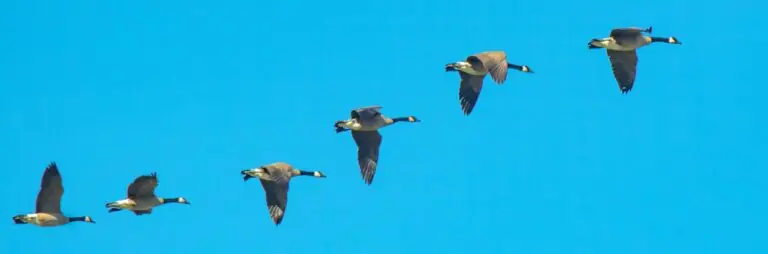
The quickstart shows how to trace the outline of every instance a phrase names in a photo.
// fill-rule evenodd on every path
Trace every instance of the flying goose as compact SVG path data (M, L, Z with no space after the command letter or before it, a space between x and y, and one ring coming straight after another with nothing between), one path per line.
M157 176L154 172L148 175L143 175L138 177L128 186L127 193L127 197L128 198L112 202L106 203L105 207L110 208L107 212L116 212L124 209L132 211L136 215L151 214L154 207L165 204L172 203L190 204L184 197L165 198L157 197L154 192L154 191L158 184Z
M242 170L243 180L246 181L251 178L258 178L265 192L267 206L270 218L276 226L280 224L283 218L287 203L287 195L289 188L289 183L292 177L299 176L311 176L323 178L327 177L321 171L305 171L293 168L291 165L283 162L277 162L270 164L251 169Z
M458 71L460 76L459 101L464 115L470 115L478 99L483 83L484 78L489 72L493 81L499 85L503 84L507 76L507 69L510 68L529 73L534 73L527 65L518 65L507 63L505 51L487 51L472 55L467 57L465 61L460 61L453 63L446 64L445 67L446 72L453 71Z
M415 116L388 118L380 113L381 106L369 106L356 109L351 111L351 119L336 121L334 125L337 134L346 131L351 130L352 136L358 148L358 162L362 178L367 185L371 185L376 171L379 154L379 149L382 139L382 137L377 130L398 122L421 122Z
M58 226L63 225L75 221L81 221L89 223L95 223L90 216L70 217L62 215L60 208L61 199L64 191L62 183L62 179L55 162L51 162L46 168L42 177L41 188L37 196L36 203L36 209L35 213L17 215L13 217L14 224L31 224L43 227Z
M650 34L652 31L652 27L645 29L632 27L630 28L621 28L613 29L608 38L594 38L588 44L588 49L594 49L605 48L610 61L612 70L622 95L628 93L633 87L635 81L638 58L635 50L655 42L659 42L671 44L682 44L674 37L656 37L646 36L642 34L644 32Z

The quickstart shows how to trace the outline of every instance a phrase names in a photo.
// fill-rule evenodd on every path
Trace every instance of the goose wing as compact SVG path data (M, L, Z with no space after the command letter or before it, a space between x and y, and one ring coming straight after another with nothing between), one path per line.
M287 205L287 194L289 187L289 181L283 180L271 181L260 179L261 184L265 192L266 203L269 215L275 225L279 225L283 219L285 210Z
M620 28L616 29L613 29L609 36L615 40L617 44L624 46L632 45L636 44L641 37L642 37L642 33L645 29L637 28Z
M374 118L379 115L380 115L380 109L383 107L379 106L368 106L366 107L362 107L351 111L350 115L352 119L365 120L370 120Z
M63 195L64 190L60 173L55 162L51 162L46 168L41 180L41 187L36 200L36 213L44 213L59 214L61 213L60 206L61 198Z
M469 115L472 111L478 99L483 83L483 76L472 75L462 72L458 72L461 78L459 90L459 100L461 108L465 115Z
M501 51L489 51L485 52L479 53L469 57L467 60L469 62L475 61L474 58L480 61L496 84L503 84L506 79L508 66L507 64L505 52Z
M270 164L263 167L271 175L283 175L283 173L290 174L290 172L293 168L292 166L284 162L276 162L271 164Z
M143 175L136 178L128 187L127 194L128 198L133 199L139 197L151 197L155 196L154 191L158 184L158 180L155 172L148 175Z
M370 185L372 182L376 172L379 153L379 148L381 144L382 138L378 131L352 131L352 135L358 147L358 162L362 178L366 184Z
M635 50L629 51L620 51L606 50L608 56L611 64L612 71L622 93L628 93L633 87L636 75L636 69L638 58Z

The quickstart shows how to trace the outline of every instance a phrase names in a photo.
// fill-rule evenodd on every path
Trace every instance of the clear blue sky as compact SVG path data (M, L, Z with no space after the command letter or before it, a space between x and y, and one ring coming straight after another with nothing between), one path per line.
M12 254L62 253L66 254L115 253L299 253L368 254L415 253L646 254L767 253L766 161L766 84L763 78L766 34L751 30L767 25L760 12L767 4L756 1L640 1L613 14L608 1L435 1L151 1L13 0L0 3L0 136L0 210L7 221L0 224L0 252ZM379 168L373 186L364 186L357 168L355 145L349 133L334 134L333 121L346 118L353 107L379 104L389 117L415 115L424 121L418 124L400 124L384 129ZM676 36L684 45L659 44L640 49L637 82L629 95L620 94L603 51L586 49L589 39L606 36L613 27L651 25L656 36ZM458 74L443 71L443 65L479 51L506 50L509 62L529 65L537 74L511 72L504 86L491 85L488 79L472 116L463 117L457 100ZM242 182L239 170L282 160L298 167L326 172L328 179L294 178L284 221L278 228L270 222L259 182ZM32 211L43 168L52 160L59 164L65 187L62 209L69 215L91 215L97 224L76 224L55 228L13 225L11 216ZM139 217L127 212L107 214L104 202L123 198L128 184L137 176L155 171L159 174L158 196L185 196L193 205L173 204L157 208L152 215Z

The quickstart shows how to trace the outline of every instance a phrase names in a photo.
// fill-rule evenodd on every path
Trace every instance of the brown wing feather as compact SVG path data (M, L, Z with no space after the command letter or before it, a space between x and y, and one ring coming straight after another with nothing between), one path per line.
M459 101L464 115L469 115L472 111L479 97L482 88L483 82L483 76L477 76L459 72L461 78L459 90Z
M501 51L487 51L489 52L484 52L473 55L481 61L489 74L496 84L503 84L506 79L507 75L507 65L506 56L505 52Z
M158 183L157 176L155 172L148 175L143 175L136 178L129 186L127 192L127 197L132 199L138 197L151 197L155 196L154 191Z
M617 44L624 46L637 45L642 39L642 33L645 29L635 28L621 28L617 29L613 29L609 35L615 40Z
M41 180L41 187L36 200L36 213L48 213L59 214L61 213L60 206L61 198L63 195L64 190L60 173L55 162L51 162L46 168Z
M351 118L355 119L364 120L369 120L379 115L381 110L382 106L374 105L376 106L372 106L362 107L351 111Z
M137 216L143 215L146 214L150 214L152 213L152 209L148 209L150 210L132 210L133 213Z
M612 71L622 93L628 93L633 87L636 75L636 68L638 60L636 51L620 51L606 50L611 65Z
M358 162L361 172L361 176L365 183L371 185L376 172L379 155L379 148L381 144L382 138L378 131L352 131L352 135L358 147Z
M289 186L289 182L279 183L260 179L263 188L265 192L266 202L267 207L269 215L275 225L279 225L284 217L285 210L287 206L287 194Z
M281 172L290 172L293 168L291 165L284 162L276 162L265 166L263 167L268 169L267 170L271 173L274 171Z
M639 35L641 35L644 30L645 29L637 28L615 28L617 29L612 29L609 36L614 38L621 37L629 36L630 37L635 37Z

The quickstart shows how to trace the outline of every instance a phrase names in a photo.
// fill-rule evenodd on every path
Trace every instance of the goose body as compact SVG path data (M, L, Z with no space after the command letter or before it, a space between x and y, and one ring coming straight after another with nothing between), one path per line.
M474 67L478 67L477 68L473 68L472 64L466 61L458 61L460 62L453 63L453 66L456 70L467 74L479 76L483 76L487 74L488 70L478 65Z
M393 119L380 114L378 111L381 107L375 106L377 107L371 107L365 110L357 111L352 111L355 112L351 114L351 118L347 120L338 121L336 125L337 131L339 127L340 127L356 131L375 131L379 129L395 123L396 121Z
M651 44L655 42L659 42L671 44L682 44L674 37L655 37L643 35L643 33L652 33L652 26L646 29L636 28L618 28L612 30L609 37L597 39L592 39L588 44L588 49L605 49L610 62L612 71L622 94L628 93L633 88L636 75L636 68L638 60L636 52L637 49Z
M523 72L534 73L527 65L519 65L507 63L505 51L487 51L468 56L465 61L461 61L450 63L445 65L445 71L457 71L460 75L459 96L459 100L462 111L466 116L470 115L479 97L480 92L482 88L484 77L489 74L494 82L499 85L503 84L507 77L507 69L515 69Z
M252 178L258 178L265 192L265 196L268 213L273 222L277 226L282 222L287 205L287 196L289 188L290 179L296 176L310 176L322 178L326 177L321 171L306 171L297 169L289 164L282 162L276 162L271 164L265 165L253 169L241 170L244 182Z
M55 162L51 162L44 171L41 183L41 187L36 200L36 212L27 214L17 215L12 218L15 224L30 224L44 227L61 226L76 221L80 221L90 223L95 223L90 216L70 217L63 215L60 209L60 203L64 191L60 173Z
M348 130L352 132L352 136L358 148L358 164L362 178L367 185L371 184L376 172L379 154L379 148L381 144L382 138L378 131L380 129L398 122L411 122L409 123L421 122L414 116L392 118L386 117L380 113L381 106L369 106L352 110L350 114L350 120L340 120L335 122L336 133L340 133Z
M137 177L129 186L127 192L127 198L105 204L105 207L110 208L107 212L114 212L122 210L130 210L136 215L152 214L152 208L165 204L172 203L191 204L183 197L165 198L157 197L154 192L158 182L156 173L153 173Z
M128 198L112 202L113 204L108 207L118 209L124 209L134 211L148 211L155 207L160 205L164 203L163 198L157 197L146 197L133 199Z

